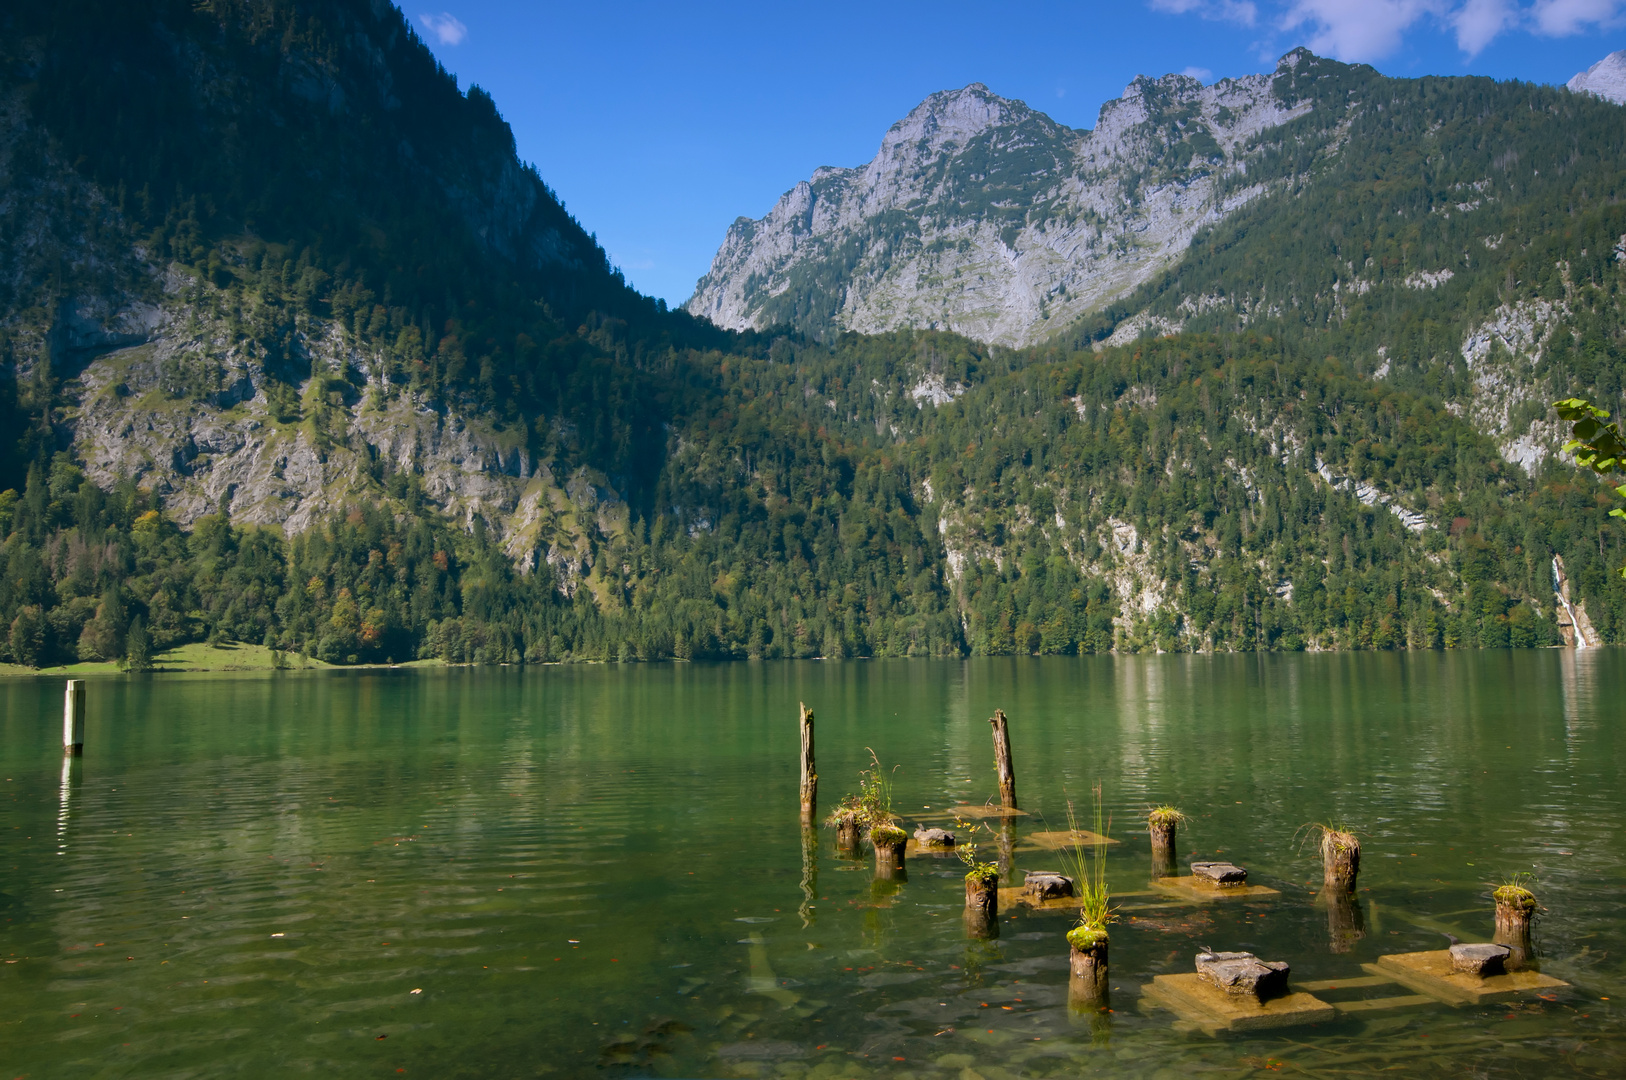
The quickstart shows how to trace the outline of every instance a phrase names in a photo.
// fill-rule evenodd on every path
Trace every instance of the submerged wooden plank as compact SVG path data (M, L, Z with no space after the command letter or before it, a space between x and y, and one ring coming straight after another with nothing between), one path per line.
M1250 995L1230 995L1204 982L1194 973L1155 976L1152 982L1141 987L1142 994L1173 1012L1182 1020L1212 1034L1222 1031L1249 1031L1322 1022L1336 1018L1336 1010L1329 1004L1303 991L1295 991L1261 1003Z
M1351 988L1359 988L1390 984L1394 984L1397 980L1387 975L1363 975L1340 979L1334 979L1300 982L1296 984L1300 989L1313 992Z
M1354 1013L1433 1004L1438 1004L1438 999L1424 994L1412 994L1332 1003L1334 1009L1341 1013ZM1382 980L1387 983L1392 980Z
M1472 1004L1503 999L1539 990L1569 986L1565 982L1530 969L1523 969L1485 978L1463 973L1453 972L1449 950L1383 955L1375 965L1361 965L1370 973L1390 976L1397 982L1418 992L1452 1004Z

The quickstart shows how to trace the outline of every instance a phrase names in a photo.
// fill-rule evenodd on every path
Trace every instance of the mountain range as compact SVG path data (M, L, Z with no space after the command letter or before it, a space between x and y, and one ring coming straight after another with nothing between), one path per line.
M1205 86L1181 76L1139 80L1086 133L977 86L933 96L892 129L869 166L818 172L758 222L737 221L685 312L636 294L528 165L490 96L442 71L398 10L377 0L66 0L9 15L0 44L0 329L0 646L14 664L125 659L194 639L245 641L341 663L426 657L483 662L1107 651L1517 646L1619 639L1626 610L1607 492L1552 452L1562 432L1544 403L1576 391L1620 403L1623 115L1596 67L1581 92L1472 78L1392 79L1295 49L1269 74Z

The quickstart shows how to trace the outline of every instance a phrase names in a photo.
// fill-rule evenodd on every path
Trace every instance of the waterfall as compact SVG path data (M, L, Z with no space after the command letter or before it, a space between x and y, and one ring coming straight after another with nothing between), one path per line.
M1562 605L1569 618L1575 642L1575 648L1584 649L1589 647L1568 598L1565 579L1558 556L1554 556L1552 567L1555 594Z

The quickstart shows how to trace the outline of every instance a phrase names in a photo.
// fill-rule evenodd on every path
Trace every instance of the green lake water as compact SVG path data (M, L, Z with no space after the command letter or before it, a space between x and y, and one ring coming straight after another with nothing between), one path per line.
M1626 652L1519 652L660 665L92 679L85 754L63 770L60 680L7 679L0 690L0 1077L587 1077L1171 1077L1282 1074L1477 1077L1626 1076L1626 741L1621 734ZM902 887L876 886L869 859L841 859L828 829L806 844L797 820L797 701L816 709L821 809L854 787L869 746L895 771L895 807L905 820L996 795L988 716L1008 712L1021 805L1032 813L1013 827L1012 873L1062 866L1023 836L1065 826L1067 798L1082 806L1100 780L1116 840L1106 865L1123 910L1111 933L1111 1011L1069 1007L1064 913L1008 912L994 941L968 940L961 920L963 868L953 859L911 858ZM1139 990L1155 975L1189 971L1199 945L1290 961L1295 982L1355 978L1379 956L1489 938L1491 885L1524 870L1536 874L1540 967L1572 987L1493 1006L1427 1004L1349 1013L1319 1026L1215 1037L1182 1031ZM1222 855L1281 893L1275 899L1194 905L1148 896L1147 806L1168 801L1193 817L1180 838L1181 859ZM1334 935L1314 895L1321 869L1302 825L1346 821L1363 836L1360 939ZM1406 993L1391 984L1321 993L1335 1003Z

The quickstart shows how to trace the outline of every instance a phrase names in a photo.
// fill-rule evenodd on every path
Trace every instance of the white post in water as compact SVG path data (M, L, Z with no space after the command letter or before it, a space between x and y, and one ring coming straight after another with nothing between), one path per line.
M63 733L65 754L79 755L83 754L86 692L85 680L71 679L66 682L64 709L64 724Z

